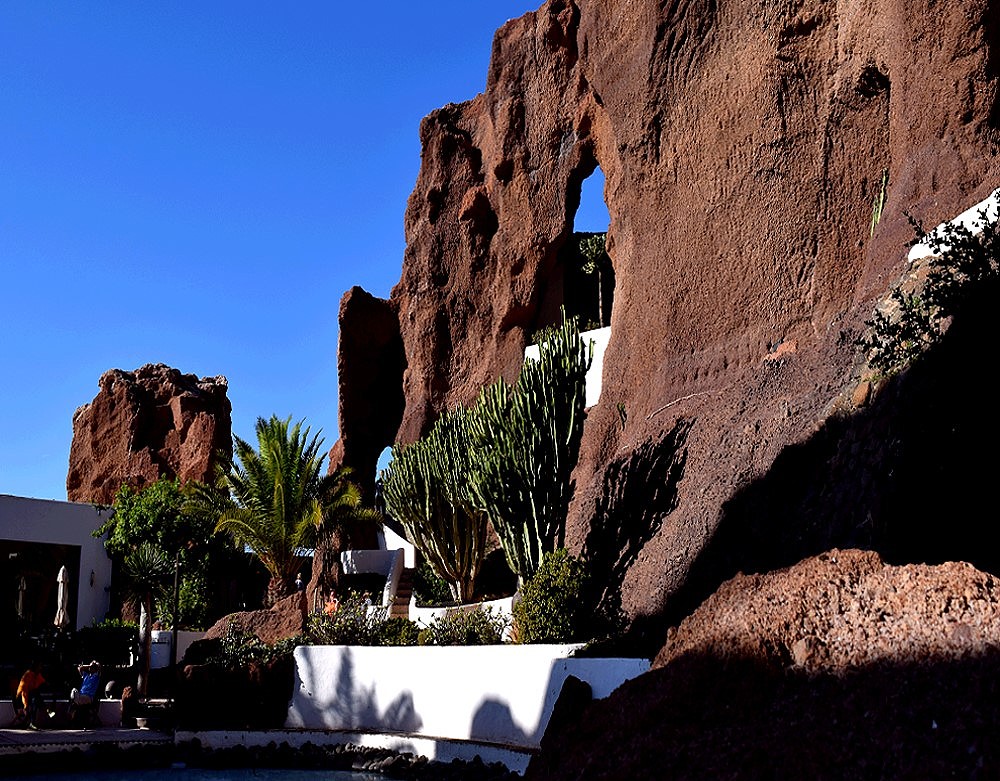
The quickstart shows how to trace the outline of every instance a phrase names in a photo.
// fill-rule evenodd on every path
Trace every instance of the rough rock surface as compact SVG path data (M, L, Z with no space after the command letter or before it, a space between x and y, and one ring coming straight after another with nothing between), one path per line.
M649 672L589 706L583 716L547 739L547 747L526 774L527 781L644 778L696 779L823 778L996 778L1000 770L1000 682L995 674L1000 656L1000 579L965 564L887 566L872 552L833 550L781 571L730 579L673 632Z
M147 364L134 371L108 370L99 380L100 391L91 403L78 408L73 418L73 434L67 479L67 496L70 501L110 504L119 486L125 482L139 488L162 477L204 481L211 477L216 455L220 451L231 452L231 405L227 396L228 385L224 376L200 378L161 364Z
M472 100L432 112L421 124L422 166L407 207L405 264L387 306L397 312L406 361L397 441L408 442L423 434L442 409L471 401L485 382L516 375L529 334L556 318L563 291L559 251L570 236L581 183L600 164L610 219L607 245L617 281L601 399L588 413L567 537L574 548L584 548L596 522L616 539L621 602L652 653L667 627L738 571L764 571L837 546L872 546L894 561L968 558L984 568L1000 565L976 507L988 497L989 479L976 452L1000 434L1000 419L983 373L968 370L993 348L978 324L949 332L949 345L919 371L871 388L855 342L876 305L906 271L907 211L930 226L964 211L1000 185L998 155L998 11L985 0L950 3L776 2L551 1L497 31L485 91ZM372 384L342 364L341 383L353 385L340 414L354 422L342 452L369 452L390 443L381 427L396 409L372 410L363 391ZM872 234L869 219L887 173L884 214ZM363 333L361 317L344 325Z
M278 601L268 609L249 611L242 611L226 615L217 621L205 634L204 639L214 639L223 637L231 625L236 631L255 635L264 642L272 644L280 640L293 637L302 633L306 616L306 592L297 592Z
M393 441L403 409L402 382L405 360L397 315L392 305L367 293L359 287L354 287L342 296L339 313L338 374L345 379L340 383L340 404L339 429L342 439L331 450L329 463L331 472L345 462L355 469L354 477L368 497L372 497L377 461L384 446L378 443Z

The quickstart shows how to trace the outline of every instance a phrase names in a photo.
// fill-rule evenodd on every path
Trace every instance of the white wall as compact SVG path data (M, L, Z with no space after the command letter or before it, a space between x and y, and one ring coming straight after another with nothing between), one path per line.
M537 748L564 682L570 674L591 684L594 698L604 698L622 683L650 669L646 659L569 658L576 646L526 645L499 645L495 646L413 647L304 646L295 649L296 680L285 726L289 728L353 730L399 733L456 740L469 740L518 747Z
M408 618L423 627L428 627L437 620L447 615L459 612L466 612L481 609L489 609L494 615L499 614L507 619L507 627L503 635L502 640L509 640L512 629L512 615L513 597L508 597L471 604L455 606L433 607L418 607L416 603L416 594L411 594L410 602L408 608Z
M173 634L173 630L151 630L151 668L158 669L169 667ZM176 659L179 663L183 658L185 653L192 643L203 638L206 633L200 631L178 630L177 634L178 642L178 648Z
M108 519L110 509L99 510L95 505L0 495L0 539L15 541L79 546L80 550L79 583L70 585L70 599L76 602L76 629L104 619L110 605L111 564L102 540L93 537L92 532ZM53 582L58 574L58 567L54 567L52 574ZM94 581L91 585L90 572L94 572Z
M976 235L980 232L984 216L987 221L996 222L1000 213L1000 188L991 194L988 198L964 211L953 219L939 225L927 233L933 234L940 232L943 227L947 225L963 226ZM927 242L919 242L912 247L908 254L908 259L911 263L935 254ZM941 249L947 249L947 245Z
M581 337L585 342L590 341L593 345L593 358L591 366L586 375L586 399L585 404L587 408L594 406L599 400L601 394L603 371L603 360L610 337L612 327L608 326L603 328L582 332ZM539 356L539 345L529 345L525 350L525 359L538 360Z

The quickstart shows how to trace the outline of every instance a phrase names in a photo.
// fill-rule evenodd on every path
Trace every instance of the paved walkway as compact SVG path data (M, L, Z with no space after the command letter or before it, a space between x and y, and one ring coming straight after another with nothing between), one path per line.
M29 751L46 753L85 748L94 744L113 743L122 746L145 744L173 743L173 736L169 733L146 729L98 728L85 730L79 729L50 729L38 730L5 728L0 730L0 756L23 753Z

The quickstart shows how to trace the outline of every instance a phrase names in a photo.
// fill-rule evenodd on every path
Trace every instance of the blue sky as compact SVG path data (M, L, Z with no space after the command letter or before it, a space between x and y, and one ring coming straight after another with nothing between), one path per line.
M337 312L341 294L354 284L385 298L401 274L404 208L420 167L419 120L436 107L473 98L484 86L493 33L506 20L538 7L539 1L434 0L427 3L350 4L332 3L83 3L7 0L0 5L0 261L3 326L0 349L0 493L64 500L74 410L94 398L101 373L159 361L191 374L228 377L234 432L250 439L257 416L302 417L332 445L337 437ZM607 223L598 175L587 181L577 229L603 230Z

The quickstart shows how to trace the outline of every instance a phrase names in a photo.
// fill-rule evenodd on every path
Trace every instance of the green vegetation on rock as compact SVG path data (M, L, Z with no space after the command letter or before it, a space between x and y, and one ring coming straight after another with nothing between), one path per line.
M859 341L859 346L868 353L870 366L876 371L885 374L897 372L916 360L941 339L951 318L958 314L972 299L992 296L1000 279L1000 241L997 230L997 220L989 220L985 211L980 211L978 226L973 230L961 224L948 222L931 232L925 232L921 226L911 219L916 235L915 242L924 242L932 249L925 281L912 283L907 290L902 287L894 288L886 305L877 310L867 324L869 331Z

